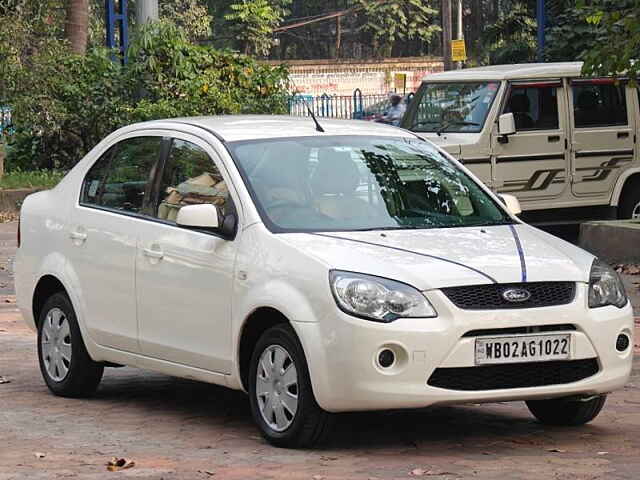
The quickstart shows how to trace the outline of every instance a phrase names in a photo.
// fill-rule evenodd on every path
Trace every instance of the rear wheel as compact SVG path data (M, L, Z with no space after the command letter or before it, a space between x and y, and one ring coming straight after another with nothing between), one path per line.
M275 446L292 448L309 447L323 440L328 433L330 425L330 414L321 409L315 399L312 389L305 356L297 336L289 324L282 324L267 330L259 339L252 356L248 384L252 414L264 437Z
M556 399L529 401L526 402L527 406L532 414L542 423L551 425L574 426L582 425L587 423L594 419L601 411L606 401L606 395L600 395L586 400L566 399L562 398Z
M101 380L103 373L103 366L93 361L87 353L78 325L74 309L66 294L60 292L54 294L45 302L40 315L38 326L38 355L41 372L48 387L54 394L67 397L80 397L92 394L96 389Z
M618 209L620 219L631 219L640 220L640 179L633 179L625 186L621 200Z

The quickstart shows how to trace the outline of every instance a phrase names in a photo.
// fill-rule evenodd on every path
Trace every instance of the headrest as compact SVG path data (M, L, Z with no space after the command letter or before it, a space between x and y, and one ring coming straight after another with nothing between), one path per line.
M524 94L516 94L511 97L509 105L510 105L511 112L516 113L529 113L530 103L528 96Z
M337 151L331 148L319 149L318 156L318 164L311 179L311 185L315 195L330 194L343 194L354 193L360 182L360 174L357 165L352 159L350 153Z

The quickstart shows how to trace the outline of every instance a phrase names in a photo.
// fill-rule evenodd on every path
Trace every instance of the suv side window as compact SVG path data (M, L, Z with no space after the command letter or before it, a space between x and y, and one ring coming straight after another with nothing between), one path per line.
M557 94L558 86L527 84L512 84L510 91L503 113L513 113L517 131L546 130L555 130L559 128L558 104Z
M162 137L135 137L121 141L101 157L92 167L87 174L83 183L81 198L81 203L85 205L98 206L140 214L149 214L147 204L150 197L151 180L160 154L162 142Z
M627 112L625 92L625 84L619 84L617 85L612 82L602 83L576 83L572 85L574 112L574 123L576 128L584 128L598 126L614 126L627 125Z
M203 149L193 143L178 139L173 139L160 184L158 202L157 200L154 217L174 223L178 212L183 206L197 204L209 203L221 207L223 214L231 211L232 203L227 186L215 163Z

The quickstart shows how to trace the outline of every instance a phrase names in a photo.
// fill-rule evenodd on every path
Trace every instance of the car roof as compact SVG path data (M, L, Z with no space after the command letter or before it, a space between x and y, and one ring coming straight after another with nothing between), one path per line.
M137 125L147 128L161 127L167 123L184 123L203 128L214 134L220 139L227 142L246 140L293 137L337 135L356 135L389 136L416 138L415 134L399 128L387 125L359 120L342 120L322 118L317 118L325 133L318 132L311 117L305 117L270 115L222 115L224 116L187 117L146 122Z
M428 75L423 78L423 82L457 81L484 80L502 80L548 78L579 77L583 63L581 62L554 62L552 63L537 63L498 65L479 67L435 73Z

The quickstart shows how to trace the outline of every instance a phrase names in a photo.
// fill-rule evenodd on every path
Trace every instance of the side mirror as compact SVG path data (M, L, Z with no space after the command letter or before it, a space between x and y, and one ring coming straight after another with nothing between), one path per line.
M498 141L501 143L508 143L508 136L516 133L515 119L513 113L506 113L499 116L498 123L498 132L499 136Z
M217 229L220 226L218 216L218 211L217 207L211 204L198 204L194 205L183 206L178 212L176 222L178 226L190 228Z
M508 194L500 194L499 196L503 202L509 212L513 215L518 215L522 213L522 210L519 201L515 196Z

